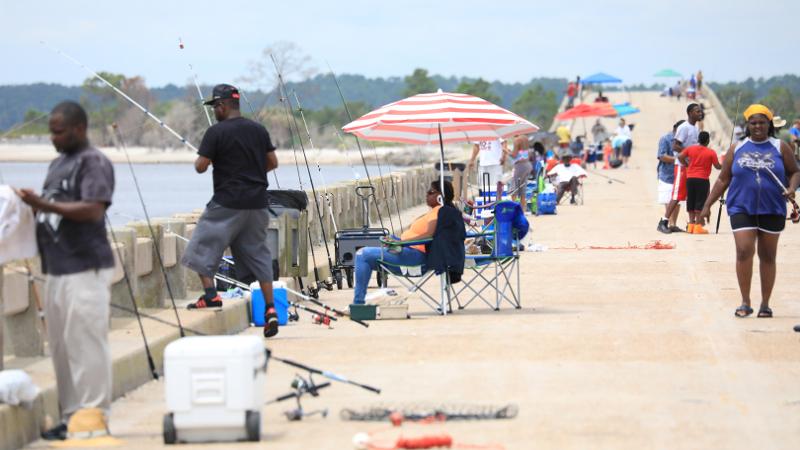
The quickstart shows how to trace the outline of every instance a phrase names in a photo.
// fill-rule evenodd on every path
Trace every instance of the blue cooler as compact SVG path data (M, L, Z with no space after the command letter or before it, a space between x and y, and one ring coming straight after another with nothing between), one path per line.
M537 215L550 214L556 214L557 198L556 193L552 192L543 192L538 195L537 201L538 199Z
M282 326L288 324L288 302L286 286L284 282L278 281L273 281L273 298L276 311L278 318L278 323ZM250 285L251 291L251 313L254 326L263 326L265 323L264 319L265 311L265 304L263 294L258 282L255 282Z

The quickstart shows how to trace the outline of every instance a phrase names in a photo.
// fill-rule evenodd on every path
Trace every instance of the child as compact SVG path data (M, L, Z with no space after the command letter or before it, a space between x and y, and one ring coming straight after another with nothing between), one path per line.
M611 140L606 138L605 143L603 150L603 158L604 162L603 169L610 169L610 164L611 158L614 150L611 144Z
M686 148L678 155L678 159L686 166L687 180L686 184L687 190L687 209L690 221L687 227L687 232L695 234L708 234L707 230L703 228L699 215L702 210L709 193L710 187L709 177L712 165L719 170L721 166L715 151L707 147L710 140L710 134L704 131L699 133L698 140L699 144L693 145Z

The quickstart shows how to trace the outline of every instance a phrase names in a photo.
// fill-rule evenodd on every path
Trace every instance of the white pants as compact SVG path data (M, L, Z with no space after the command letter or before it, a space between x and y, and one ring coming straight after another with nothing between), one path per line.
M111 358L108 342L108 334L110 315L110 286L113 269L99 269L64 275L48 275L44 287L44 307L49 343L55 370L62 421L66 423L72 413L84 408L101 408L108 415L112 394Z
M502 165L498 164L497 165L479 166L478 175L479 175L478 184L483 189L484 179L484 174L489 174L489 181L488 188L490 191L494 191L498 182L502 181L503 169Z

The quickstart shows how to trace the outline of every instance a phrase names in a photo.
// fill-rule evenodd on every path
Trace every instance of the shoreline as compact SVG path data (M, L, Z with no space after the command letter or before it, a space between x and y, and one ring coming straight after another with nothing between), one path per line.
M438 152L422 146L404 146L400 147L376 147L374 152L370 149L364 149L368 164L373 164L376 154L382 164L389 164L397 166L411 166L438 161ZM2 143L0 147L0 163L40 163L52 161L58 153L49 143L35 144L16 144ZM159 149L143 147L130 147L127 152L132 163L141 164L158 164L193 163L197 154L187 149ZM361 166L361 157L356 149L343 150L326 148L327 149L306 150L309 164L355 166ZM464 159L469 157L469 147L465 145L450 145L446 152L447 159ZM122 150L112 147L100 147L99 149L114 163L127 163L126 155ZM291 149L277 149L279 165L295 164L295 156ZM302 162L302 154L298 152L298 160Z

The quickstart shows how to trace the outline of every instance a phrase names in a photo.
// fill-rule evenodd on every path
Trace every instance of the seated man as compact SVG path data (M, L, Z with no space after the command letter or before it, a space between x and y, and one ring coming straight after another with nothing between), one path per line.
M563 154L561 158L561 163L557 165L547 172L547 177L555 177L554 183L557 189L557 202L560 202L567 189L571 191L571 204L577 204L575 197L577 193L579 178L587 176L587 172L577 164L573 163L571 155L567 154Z
M424 264L426 255L425 245L415 245L413 246L394 247L390 249L383 249L379 247L364 247L357 251L354 264L355 276L355 283L353 304L364 304L367 289L372 273L378 266L378 261L382 259L390 264L416 266ZM441 192L441 182L437 180L431 183L426 196L426 203L431 209L413 222L407 230L401 234L400 239L402 241L425 239L433 236L436 226L439 209L441 208L440 197L444 199L446 205L453 206L454 189L450 181L444 181L444 196Z

